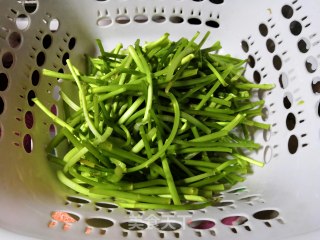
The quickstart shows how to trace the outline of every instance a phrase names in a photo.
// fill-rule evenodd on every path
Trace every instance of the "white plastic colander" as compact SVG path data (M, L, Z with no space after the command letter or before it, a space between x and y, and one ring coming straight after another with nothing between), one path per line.
M297 239L320 239L320 180L319 176L320 162L320 77L318 63L320 56L320 0L283 0L263 1L245 0L139 0L135 1L123 0L0 0L0 211L0 239L110 239ZM264 169L254 168L255 173L242 184L222 194L223 201L216 206L194 211L137 211L118 208L114 204L94 201L70 191L57 180L55 171L46 159L45 147L57 129L31 100L35 95L49 108L63 118L62 104L59 97L60 87L71 94L74 90L64 83L41 75L41 69L46 68L58 71L67 71L65 60L70 57L75 66L82 66L84 58L83 54L95 55L97 51L95 41L96 37L102 39L106 48L112 48L118 42L129 44L139 38L143 41L154 40L169 31L172 39L193 36L197 30L203 34L208 30L212 32L208 42L221 41L224 52L238 57L250 59L245 75L257 83L276 83L276 89L256 96L266 100L264 119L256 119L272 124L271 131L258 132L254 139L264 147L251 156L266 163ZM54 216L59 213L67 213L70 219L59 220ZM194 228L201 221L204 229Z

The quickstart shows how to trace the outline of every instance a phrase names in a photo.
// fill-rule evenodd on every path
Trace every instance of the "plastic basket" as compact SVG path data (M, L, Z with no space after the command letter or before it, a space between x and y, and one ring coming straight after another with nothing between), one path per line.
M319 39L320 21L319 17L320 5L318 0L253 1L229 0L182 0L140 1L50 0L0 0L0 172L0 215L1 239L104 239L319 239L320 194L319 167L320 80L318 62L320 56ZM260 120L272 124L272 130L258 133L255 137L256 141L262 144L263 148L251 156L267 163L263 169L254 168L255 173L242 184L222 194L223 200L219 205L196 211L137 211L118 208L110 203L92 201L67 189L57 180L54 169L48 165L44 148L57 129L30 100L36 95L53 111L63 117L59 88L69 89L62 82L43 77L40 73L42 68L67 71L65 60L70 57L77 67L83 62L83 54L96 54L95 39L102 38L105 46L113 47L117 42L131 43L136 39L153 40L168 31L174 40L182 36L191 37L197 31L203 32L212 31L210 41L220 40L225 51L239 57L251 59L244 75L258 83L276 83L276 89L257 96L266 100L266 118ZM53 215L57 212L68 212L72 219L57 220ZM192 227L192 223L206 222L204 229Z

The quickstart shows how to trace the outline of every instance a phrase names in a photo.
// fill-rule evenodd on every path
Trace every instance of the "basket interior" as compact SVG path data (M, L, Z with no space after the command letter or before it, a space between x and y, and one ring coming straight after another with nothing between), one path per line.
M81 1L33 0L19 1L1 0L0 19L0 166L1 206L0 227L23 235L46 239L88 239L102 239L106 237L110 239L196 239L263 239L291 237L314 231L320 227L317 217L320 213L318 171L320 164L317 154L319 153L320 79L318 64L320 53L319 47L320 7L316 0L309 1L295 0L257 2L253 0L243 1L216 0L134 1ZM197 30L203 34L208 30L212 32L208 42L221 40L224 52L250 60L245 73L246 77L257 83L276 83L276 88L271 91L258 93L256 97L266 99L265 112L267 117L256 119L273 125L271 131L260 131L255 136L255 140L264 146L251 156L266 163L263 169L254 168L255 173L242 184L222 194L223 201L217 206L195 211L145 211L122 209L111 203L93 201L69 190L60 184L55 175L55 170L47 163L44 147L58 130L30 100L36 95L49 108L63 118L64 114L58 91L62 88L76 98L75 92L69 84L58 80L41 76L41 69L46 68L58 71L67 71L65 60L70 57L71 61L80 68L84 59L83 54L96 55L95 38L101 38L106 48L112 48L118 41L128 45L139 38L143 41L154 40L169 31L172 39L193 36ZM58 212L67 212L76 222L70 223L56 221L51 215ZM194 229L191 222L207 221L206 229ZM56 152L64 152L63 147Z

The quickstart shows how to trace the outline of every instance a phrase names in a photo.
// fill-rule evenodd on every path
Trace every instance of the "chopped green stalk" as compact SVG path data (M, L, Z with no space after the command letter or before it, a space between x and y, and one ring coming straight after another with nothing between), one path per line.
M69 179L70 178L67 178L63 172L59 170L57 173L58 179L67 186L74 190L75 191L93 198L97 198L100 199L106 197L98 194L90 193L89 189L85 188Z
M143 49L146 51L150 51L149 50L154 48L158 46L161 46L164 42L168 41L169 34L167 33L166 33L157 40L153 42L150 42L145 45Z
M72 167L73 168L69 168L69 173L74 177L80 181L78 182L86 183L92 186L96 186L101 185L98 182L91 179L85 177L80 174ZM112 184L108 184L107 186L104 187L110 188L108 187Z
M246 115L244 114L238 114L234 119L223 128L222 129L221 131L226 131L230 132L233 129L244 119Z
M74 129L68 124L61 119L55 115L40 102L38 98L33 98L32 100L42 111L56 123L62 127L66 128L70 131L73 132Z
M80 157L83 157L88 151L88 149L84 147L85 148L83 148L79 151L80 150L76 149L75 154L71 157L70 158L66 163L64 167L64 172L67 172L70 167L72 166L82 158Z
M119 191L115 190L103 189L93 189L89 192L95 194L108 196L110 197L114 197L132 200L148 203L158 204L162 204L169 205L171 201L170 199L163 198L150 196L128 192Z
M148 188L146 187L155 186L161 185L166 186L166 180L162 179L153 179L155 180L150 180L150 181L134 183L133 185L133 189Z
M51 155L53 154L48 154L47 157L50 162L58 165L61 167L62 167L64 166L63 161L61 158Z
M180 99L180 101L184 101L184 100L189 98L190 97L191 97L197 92L202 89L209 84L207 80L203 83L199 84L196 86L188 90L189 91L184 94L183 95Z
M97 93L112 92L121 89L128 91L137 91L141 89L141 83L138 82L134 84L118 85L114 85L102 86L96 87L92 89L92 93Z
M185 160L183 161L186 165L197 166L201 166L215 169L217 167L221 164L217 163L209 162L205 161L191 160Z
M234 118L233 117L227 114L213 112L209 111L193 110L184 109L185 112L189 114L195 115L196 116L200 116L209 117L217 120L226 121L230 121Z
M96 39L96 42L100 51L100 53L102 56L105 52L102 42L100 39Z
M126 122L127 125L131 124L134 120L138 119L142 116L144 115L146 109L144 108L140 109L140 110L135 112L135 113L130 116Z
M216 192L220 192L225 190L225 186L223 184L220 184L216 185L212 185L203 187L204 190L208 190Z
M138 98L130 107L121 117L118 121L118 122L120 125L124 124L127 119L128 121L128 119L140 106L144 101L144 99L142 96Z
M99 114L99 107L98 98L99 97L95 96L93 98L93 104L94 120L94 126L97 130L99 127L99 121L100 123Z
M193 204L175 205L170 205L158 204L138 203L128 203L118 202L119 206L123 207L124 208L131 208L136 209L134 208L141 209L159 209L176 211L183 210L195 210L202 209L209 206L214 205L214 202L209 202L197 204Z
M157 195L166 194L170 194L170 191L168 187L159 187L151 186L153 187L149 187L136 189L130 192L136 193L150 195ZM193 195L197 195L198 194L198 190L197 188L189 187L177 187L177 191L181 194Z
M119 110L118 115L120 116L124 114L128 107L128 104L126 103L122 105ZM114 103L113 108L114 106L113 111L114 112L118 111L117 110L117 108L118 104L116 103Z
M229 160L219 165L216 169L217 172L220 172L226 168L232 165L237 164L237 160Z
M264 165L264 163L262 162L257 161L248 157L238 154L234 153L236 154L233 154L233 156L240 159L256 165L260 167L263 167Z
M217 89L220 85L220 83L218 80L212 87L201 101L197 106L195 109L196 110L200 110L203 106L209 99L212 95Z
M177 151L179 153L184 153L201 152L222 152L231 153L232 151L232 149L231 148L221 147L192 147L194 148L190 147L192 148L187 148Z
M264 105L265 101L263 100L262 100L255 102L251 102L243 106L236 109L237 113L238 112L246 110L253 108L257 106Z
M145 144L149 142L150 141L154 141L156 137L157 128L156 130L156 128L152 128L148 133L146 136L146 137L143 141L143 137L131 150L131 152L136 153L140 152L145 146ZM140 128L142 127L141 125ZM150 150L150 145L149 148Z
M258 128L266 129L266 130L270 129L270 125L268 124L258 122L249 120L245 120L244 119L243 124L245 124L249 126L254 126Z
M204 124L192 116L184 112L181 112L181 117L182 117L192 124L196 127L202 130L204 133L208 134L212 133L211 132L210 128L209 128Z
M185 64L178 69L171 80L168 83L165 89L166 94L168 92L169 92L172 87L173 83L179 79L179 78L188 66L187 61L186 64ZM173 90L173 92L177 97L181 96L180 94L179 96L179 92L178 92L174 90Z
M227 132L229 131L223 130L216 132L206 135L196 138L194 138L194 139L190 141L192 142L202 142L211 141L225 136L229 133Z
M129 146L131 143L131 139L132 141L131 135L129 131L125 125L120 125L120 128L125 132L126 136L126 144L125 142L124 146Z
M220 43L220 41L218 41L214 43L211 47L204 49L200 50L203 52L208 52L217 51L221 49L222 47Z
M85 94L82 86L79 79L77 73L76 75L75 70L71 63L69 59L67 61L67 64L71 73L72 74L77 85L79 89L80 103L82 104L84 116L89 127L92 133L98 138L101 136L94 126L89 116L87 106L87 102L85 98Z
M200 202L207 202L208 200L207 198L202 196L188 195L182 195L183 199L183 200L187 201Z
M50 77L63 79L66 80L74 80L73 76L71 74L67 74L53 71L47 69L43 69L42 71L43 75Z
M260 84L244 83L242 84L235 84L235 87L239 89L248 90L252 89L253 88L266 90L270 90L274 88L276 86L273 84Z
M122 162L119 160L114 158L110 158L110 161L116 165L116 167L113 174L109 176L107 176L107 178L109 182L116 183L120 181L124 175L124 174L126 171L126 165Z
M177 205L181 205L181 201L179 197L177 189L175 184L173 178L169 165L168 161L166 157L162 156L161 158L162 162L162 165L167 182L168 187L174 204ZM158 145L160 149L163 148L163 143L161 139L159 139L158 144Z
M179 197L183 200L187 201L202 202L207 202L207 198L201 196L191 195L180 195ZM172 199L173 198L172 195L168 194L162 194L158 195L159 197L168 198Z
M123 47L122 43L118 43L113 51L112 51L114 54L118 54Z
M63 99L65 103L67 103L69 107L70 107L75 111L81 110L80 109L80 107L76 104L62 91L60 91L61 98Z
M201 172L208 173L212 173L212 168L203 167L199 166L195 166L193 167Z
M164 144L162 148L154 155L149 159L143 163L135 167L131 168L128 169L128 172L134 172L149 166L160 157L164 154L166 150L170 145L174 139L175 136L177 132L179 126L180 116L180 112L179 105L174 95L170 93L166 94L168 95L173 105L175 117L174 116L174 121L171 133L170 134Z
M149 65L141 52L139 47L137 47L137 49L144 71L142 72L146 73L146 79L148 86L146 104L146 108L143 120L141 120L145 123L149 121L150 116L150 112L152 108L153 96L153 82L151 72Z
M227 176L225 176L231 179L232 181L237 182L242 182L246 179L245 178L235 174L231 173Z
M156 136L156 129L154 128L152 129L155 129L155 133L154 134L150 133L151 137L149 137L149 134L147 135L144 128L144 125L141 125L140 128L140 132L139 130L142 139L143 141L144 147L146 151L147 157L150 158L152 157L152 155L149 142L150 138L153 142L153 138L154 140ZM152 128L150 131L151 132Z
M127 89L125 88L119 88L119 89L109 93L101 95L99 95L99 102L102 102L106 100L114 97L127 91Z
M75 154L77 154L78 151L79 153L79 149L78 149L75 147L68 151L64 156L63 159L64 162L68 162Z
M183 65L189 62L196 57L195 56L194 54L190 54L188 55L183 58L182 57L181 64L182 65Z
M196 138L200 137L199 133L196 126L192 126L191 129L192 132L194 137Z
M124 60L125 63L124 66L125 69L129 69L130 66L133 60L131 56L127 56ZM123 85L124 84L127 77L127 73L123 72L120 76L119 81L119 85Z
M207 76L206 76L194 79L182 81L175 81L172 86L172 87L179 88L184 88L188 86L192 86L197 85L201 83L206 83L206 85L207 85L212 82L216 80L216 76L209 75ZM165 84L167 83L165 82L160 82L159 85L164 83Z
M105 130L105 131L101 137L97 139L93 140L93 145L95 145L95 146L106 141L109 138L113 131L113 128L109 127L108 126Z
M217 174L213 171L212 171L208 173L205 173L194 176L188 178L182 179L176 182L176 184L180 186L180 185L185 184L186 184L194 182L198 182L198 181L214 175Z
M172 80L174 73L179 65L181 65L181 62L183 58L190 54L194 51L192 48L188 47L186 47L182 52L173 59L172 60L168 66L168 72L166 76L166 81L168 82Z
M220 74L215 68L213 65L208 62L206 62L206 63L210 69L216 76L219 81L224 87L228 86L228 83L226 83L222 76Z
M226 101L226 100L214 97L210 97L209 100L210 98L210 102L211 102L209 107L205 108L206 111L210 111L208 110L215 106L217 106L217 104L222 105L229 107L231 106L231 102L230 101Z
M210 34L210 31L208 31L200 42L197 47L199 51L201 48L208 38Z
M213 176L191 184L188 186L195 187L203 187L209 185L210 185L217 182L221 179L226 176L227 173L223 172L222 173L215 176Z
M197 75L198 71L198 69L185 69L182 73L180 77L178 78L179 80L185 78L191 77Z

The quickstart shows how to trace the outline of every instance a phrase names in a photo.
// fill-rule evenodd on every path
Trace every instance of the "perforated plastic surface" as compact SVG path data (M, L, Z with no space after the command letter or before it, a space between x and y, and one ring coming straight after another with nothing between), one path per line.
M320 207L318 203L320 184L318 170L320 166L319 155L320 88L319 61L320 5L318 0L284 0L280 1L202 0L140 1L50 0L38 0L24 1L0 0L0 190L0 227L14 233L0 232L1 239L32 237L42 239L229 239L318 239ZM44 148L57 129L32 103L31 98L37 96L54 112L63 117L59 92L59 88L73 92L66 83L43 77L40 73L42 68L66 71L65 60L70 57L76 66L81 65L84 53L95 55L95 38L102 38L105 46L110 48L120 41L128 45L138 38L144 41L156 39L168 31L174 40L182 36L191 37L197 31L204 33L208 30L212 31L209 43L220 39L225 52L251 60L244 75L257 83L276 83L276 89L257 96L266 100L266 118L258 120L273 124L271 132L259 132L254 138L265 147L251 156L267 163L264 169L254 169L256 173L234 189L221 195L223 199L220 205L196 211L137 211L118 208L111 204L96 202L71 192L59 183L52 168L48 165ZM55 214L68 214L69 221L57 218ZM203 227L195 227L200 221Z

